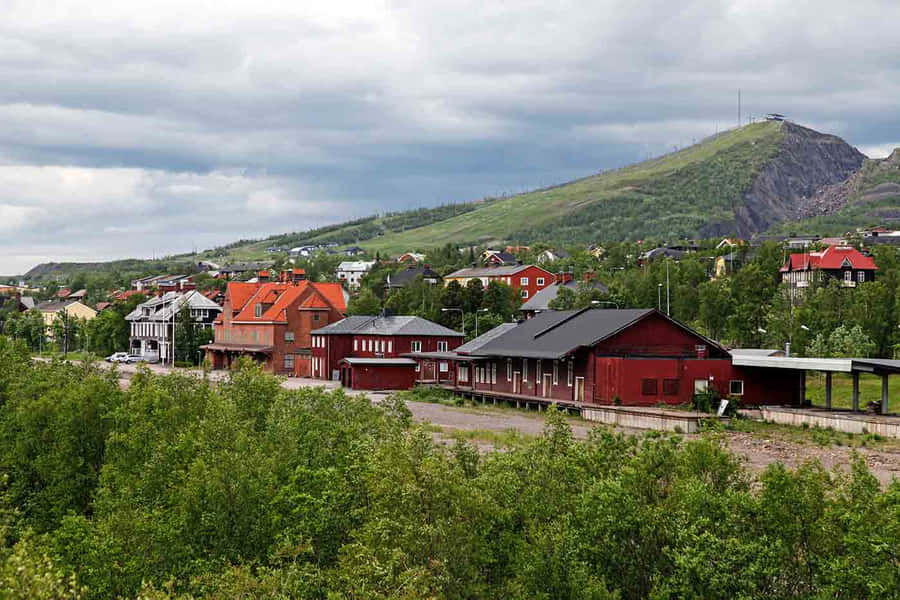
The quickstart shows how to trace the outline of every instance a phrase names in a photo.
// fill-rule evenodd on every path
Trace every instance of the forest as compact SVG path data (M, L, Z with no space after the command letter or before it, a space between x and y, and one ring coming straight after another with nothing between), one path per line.
M897 598L900 587L900 481L882 488L859 458L846 473L829 472L813 461L792 470L776 464L754 474L726 450L715 430L690 440L676 435L629 436L599 427L585 440L575 440L565 418L550 410L543 434L500 449L479 449L463 441L445 445L423 426L414 424L404 403L395 396L382 403L317 388L285 390L277 379L243 363L222 382L182 374L156 375L141 369L123 389L115 371L88 364L32 362L23 345L0 338L0 598L68 598L214 599L234 598L665 599L684 598Z

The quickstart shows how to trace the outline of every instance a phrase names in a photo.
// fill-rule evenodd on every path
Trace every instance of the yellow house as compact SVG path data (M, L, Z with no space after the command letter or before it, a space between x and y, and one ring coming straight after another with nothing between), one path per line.
M58 316L62 317L63 311L70 318L74 317L84 320L90 320L97 316L97 311L77 300L73 301L49 301L41 304L37 307L41 312L48 331Z

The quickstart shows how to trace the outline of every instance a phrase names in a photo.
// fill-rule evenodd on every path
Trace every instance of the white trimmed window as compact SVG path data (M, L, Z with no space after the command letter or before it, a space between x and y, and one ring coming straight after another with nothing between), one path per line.
M389 353L392 352L392 340L388 340L387 345L388 343L388 351Z
M437 344L437 351L440 352L446 352L448 349L448 342L446 341L438 341Z
M286 330L284 334L284 340L288 342L293 342L295 339L295 332Z
M730 395L737 396L742 396L744 393L744 384L743 380L731 380L729 386L729 391Z
M411 342L411 352L421 352L422 350L422 342L419 340L415 340Z
M567 364L567 386L570 387L573 385L573 377L574 371L573 362L570 360Z
M358 351L358 339L354 339L353 342L353 349L354 351Z
M293 370L294 366L294 356L290 354L284 356L284 368L286 369Z
M521 277L520 280L520 285L525 286L529 285L529 278L527 277Z
M536 363L535 378L537 383L540 383L543 379L542 361L537 359Z
M449 363L445 361L441 361L440 363L439 361L439 370L442 374L443 373L449 372Z
M857 274L857 281L861 283L866 281L865 280L865 272L863 271L858 271Z
M523 299L527 299L529 296L528 290L526 289L522 289L521 292L521 296Z
M536 278L536 285L539 286L544 286L545 282L545 280L543 277L540 277Z
M458 381L463 382L468 382L468 368L464 366L459 366L458 368L457 377Z
M492 384L496 384L497 376L497 365L494 361L491 364L491 382Z
M553 366L552 377L553 385L558 385L558 380L559 368L558 361L554 361Z
M512 361L511 359L507 359L506 364L506 376L507 382L511 381L512 379Z
M526 357L522 362L522 380L523 382L527 381L528 377L528 360Z

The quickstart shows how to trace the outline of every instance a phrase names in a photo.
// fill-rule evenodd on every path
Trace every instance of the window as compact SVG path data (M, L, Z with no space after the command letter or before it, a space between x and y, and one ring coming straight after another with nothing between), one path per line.
M414 352L421 352L422 350L422 342L418 340L415 340L411 342L411 351Z
M544 286L545 280L543 277L539 277L537 278L536 279L536 285L539 286Z
M445 361L441 361L440 363L439 361L439 370L441 373L445 373L449 371L449 363Z
M492 384L496 384L497 374L497 367L496 363L492 362L491 365L491 382Z
M284 368L286 369L293 370L294 366L294 356L289 354L284 356Z
M677 396L679 391L679 379L663 379L663 395L670 396Z
M285 331L284 334L284 340L289 342L293 342L295 339L295 333L292 331Z
M743 380L730 380L729 391L730 395L739 396L743 395L744 391L744 384Z
M359 340L355 339L353 341L353 350L356 351L358 350L358 341Z
M459 366L457 375L458 381L463 382L468 382L468 368L463 366Z
M512 379L512 361L511 359L507 359L506 364L506 371L507 375L506 376L507 382L511 381Z
M567 386L570 387L573 385L573 378L574 370L573 363L571 360L568 362L567 377Z
M641 379L641 385L642 395L647 396L652 396L657 395L658 391L658 383L656 379Z
M417 361L414 369L416 373L419 373L420 371L420 365Z
M262 316L263 312L263 307L261 303L257 303L254 308L255 313L254 313L256 318L260 318Z
M852 282L852 271L847 270L849 271L844 271L844 280L848 282Z
M525 286L529 285L529 278L527 277L521 277L520 280L520 285Z
M523 299L527 299L529 296L528 290L526 289L522 289L521 292L521 296Z
M318 322L319 320L319 316L318 312L314 312L313 315L313 320L314 322Z
M705 393L708 389L708 380L704 379L694 379L694 393Z
M527 381L528 375L528 360L527 358L522 360L522 382Z
M559 368L558 361L554 361L553 366L553 378L552 376L553 385L558 385L558 380Z
M866 281L865 280L865 272L863 271L858 271L857 274L857 281L861 283Z
M444 341L438 341L437 344L437 351L440 352L446 352L448 349L448 342Z
M392 340L388 340L387 344L388 346L388 351L389 353L392 352Z
M537 359L536 363L535 376L536 381L539 383L541 382L543 374L542 365L542 361Z

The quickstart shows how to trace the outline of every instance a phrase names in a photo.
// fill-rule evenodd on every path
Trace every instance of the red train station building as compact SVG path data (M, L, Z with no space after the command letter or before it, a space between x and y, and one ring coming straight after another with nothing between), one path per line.
M346 388L371 390L382 389L408 389L413 387L421 367L417 362L402 355L412 352L453 351L464 341L462 334L422 318L413 316L351 316L312 332L312 377L323 379L339 379Z

